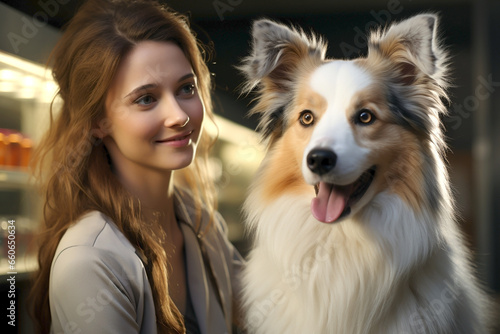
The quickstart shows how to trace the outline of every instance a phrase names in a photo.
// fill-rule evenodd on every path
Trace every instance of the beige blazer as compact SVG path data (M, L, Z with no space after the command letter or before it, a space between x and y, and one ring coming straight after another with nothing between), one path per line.
M59 244L52 263L49 287L49 298L52 320L51 333L156 333L156 321L152 294L144 264L135 249L109 218L96 210L87 214L67 230ZM205 334L218 334L231 333L232 321L240 289L239 277L243 264L243 259L227 239L225 223L219 214L207 234L198 236L193 221L195 212L191 198L185 194L176 192L176 213L181 225L185 241L188 282L194 308L201 332ZM208 220L208 214L204 211L200 231L204 231Z

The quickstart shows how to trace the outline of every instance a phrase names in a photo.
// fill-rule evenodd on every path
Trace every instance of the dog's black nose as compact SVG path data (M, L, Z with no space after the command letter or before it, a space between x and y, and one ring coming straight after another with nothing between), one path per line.
M334 168L336 164L337 157L335 153L329 150L325 149L313 149L307 156L307 165L310 170L314 173L320 175L326 174Z

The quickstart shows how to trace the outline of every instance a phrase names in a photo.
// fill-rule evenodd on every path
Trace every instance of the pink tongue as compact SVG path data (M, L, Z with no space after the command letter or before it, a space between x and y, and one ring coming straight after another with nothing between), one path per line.
M324 223L331 223L338 219L341 214L344 210L348 197L348 191L343 191L329 184L320 181L317 197L312 200L311 205L311 210L314 217L318 220Z

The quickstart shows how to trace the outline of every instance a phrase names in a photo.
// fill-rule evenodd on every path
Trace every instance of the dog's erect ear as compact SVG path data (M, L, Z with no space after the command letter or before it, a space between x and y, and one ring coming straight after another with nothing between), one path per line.
M262 79L268 77L277 83L281 82L286 84L286 80L290 80L294 68L304 57L316 57L323 60L325 55L326 45L320 40L313 35L309 37L300 31L292 29L284 25L265 19L254 21L252 32L253 40L251 54L243 60L243 64L238 68L247 76L247 85L246 90L250 90L257 86Z
M369 50L369 54L373 52L380 52L384 56L389 58L399 65L398 68L405 79L407 84L412 84L417 74L418 70L432 78L442 87L446 87L446 54L439 44L436 34L438 22L438 17L433 14L420 14L396 24L393 25L385 31L380 31L373 33L370 37Z
M384 31L379 31L372 34L369 41L368 67L377 68L385 72L388 105L399 123L416 132L437 142L435 134L439 130L440 114L447 113L443 102L447 97L445 90L448 84L447 71L447 57L437 38L437 32L438 19L436 15L430 14L421 14L393 25Z
M248 93L259 86L258 102L251 112L260 114L259 130L263 132L264 137L274 134L280 137L283 121L283 113L287 105L293 98L294 85L298 75L297 71L301 63L305 60L309 60L313 63L321 63L324 59L327 45L313 35L307 36L301 31L289 28L284 25L265 19L254 21L252 32L253 40L250 55L246 57L238 68L246 76L246 81L242 87L242 93Z

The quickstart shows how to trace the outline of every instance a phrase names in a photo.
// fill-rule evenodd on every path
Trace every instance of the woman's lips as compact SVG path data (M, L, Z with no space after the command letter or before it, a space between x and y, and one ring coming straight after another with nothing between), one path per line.
M180 147L187 146L191 141L191 135L193 132L193 130L174 136L164 139L156 141L156 143L175 147Z

